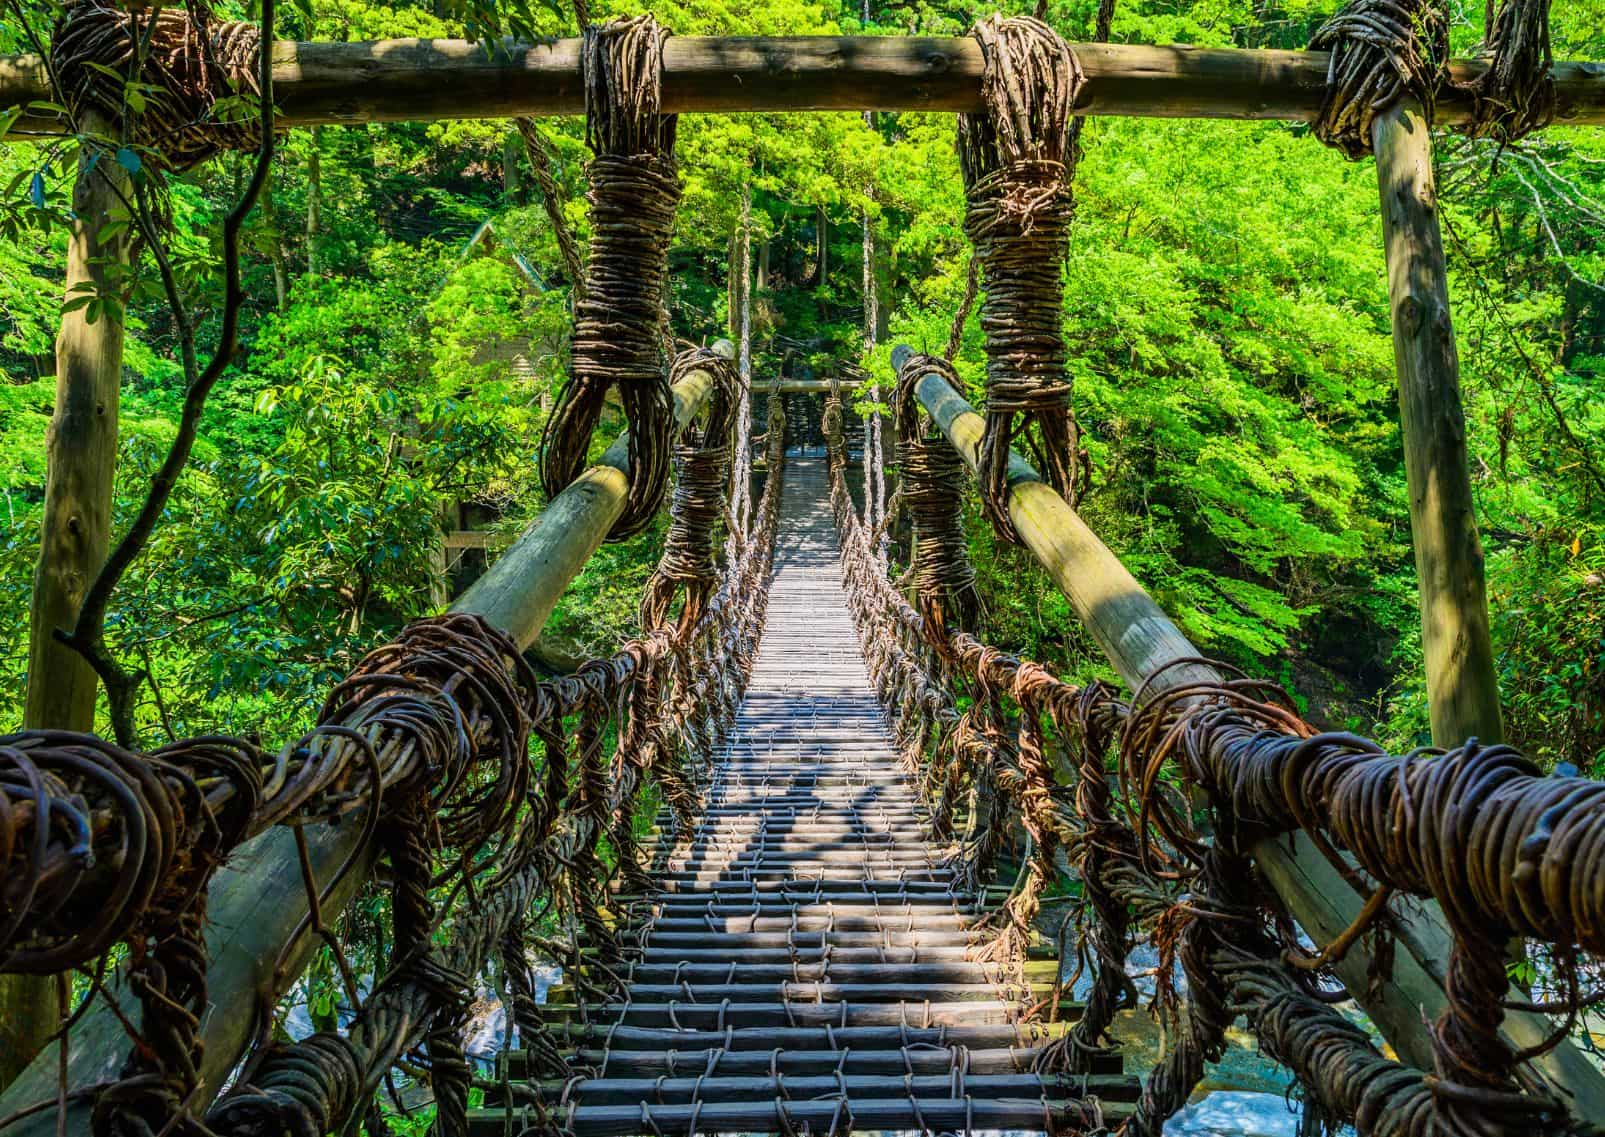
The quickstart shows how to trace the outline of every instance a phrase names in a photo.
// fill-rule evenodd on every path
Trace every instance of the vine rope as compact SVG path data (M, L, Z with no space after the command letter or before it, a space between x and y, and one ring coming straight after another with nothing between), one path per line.
M669 33L649 15L584 27L583 50L587 140L595 155L588 168L591 233L583 293L576 298L572 372L543 431L541 484L553 497L581 474L610 389L617 387L629 429L628 491L624 510L608 535L615 541L638 533L649 525L666 495L672 453L673 403L663 342L668 253L681 188L674 153L677 116L661 114L661 52Z
M958 146L967 202L964 229L973 246L985 294L979 315L987 344L987 398L978 479L983 509L1002 539L1018 541L1007 507L1007 470L1010 446L1018 442L1031 451L1045 480L1070 501L1076 500L1085 463L1070 402L1072 393L1062 329L1063 284L1060 269L1068 254L1068 230L1074 208L1070 184L1078 155L1070 131L1071 113L1085 76L1066 42L1038 19L992 15L972 30L985 56L981 113L959 115Z
M182 172L224 149L251 150L259 148L260 117L249 108L217 114L217 103L236 96L259 97L258 67L261 45L261 29L255 22L215 20L207 4L198 2L185 7L132 11L101 0L69 0L56 26L50 48L51 67L64 104L75 118L92 108L111 122L123 125L151 163ZM128 98L128 88L138 83L139 99Z

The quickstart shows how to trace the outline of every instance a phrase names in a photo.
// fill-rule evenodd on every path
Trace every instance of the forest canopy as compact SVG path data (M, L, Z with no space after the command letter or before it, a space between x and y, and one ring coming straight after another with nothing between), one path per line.
M134 724L145 741L224 731L282 740L304 729L330 686L410 619L436 611L544 504L534 454L568 367L574 276L553 224L554 210L584 249L586 143L581 119L332 125L285 132L242 233L239 345L210 396L190 460L106 614L107 647L142 674ZM1085 125L1062 313L1091 478L1080 511L1203 651L1289 685L1312 720L1406 746L1429 740L1375 172L1322 147L1300 124L1103 118ZM1479 524L1486 551L1495 645L1511 740L1539 757L1605 775L1605 173L1605 135L1557 127L1507 146L1445 134L1438 167ZM853 374L859 411L888 406L893 344L940 352L965 290L970 258L951 114L686 115L677 148L683 187L671 256L670 318L676 338L702 344L740 327L738 265L750 263L753 379ZM68 141L14 137L0 145L0 489L0 693L19 725L28 665L28 612L38 551L75 151ZM127 325L113 534L127 530L178 427L187 386L179 327L151 249L142 247L116 299L66 294L68 309L116 302ZM982 13L1027 3L596 3L594 18L648 10L678 34L963 34ZM175 176L148 169L130 152L129 176L162 179L165 259L198 343L215 342L224 310L221 224L252 174L253 154L232 151ZM302 40L573 35L575 15L561 6L455 0L420 5L308 0L278 12L277 35ZM981 576L991 639L1082 679L1107 669L1065 601L1022 551L997 544L971 501L970 550ZM1129 0L1115 8L1116 42L1302 48L1333 4ZM638 599L661 542L654 530L599 553L570 591L535 652L554 667L612 649L634 630ZM1563 2L1552 13L1557 58L1605 60L1605 11ZM0 54L30 50L57 11L31 0L0 19ZM1092 38L1095 3L1049 2L1044 19L1071 42ZM956 365L979 403L985 362L975 315L962 326ZM1458 51L1482 39L1481 7L1468 5L1451 33ZM447 542L462 530L483 531L482 548Z

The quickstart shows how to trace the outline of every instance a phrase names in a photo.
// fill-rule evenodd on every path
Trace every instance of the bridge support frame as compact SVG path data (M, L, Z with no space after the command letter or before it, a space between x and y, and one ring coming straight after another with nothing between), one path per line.
M271 1005L308 963L322 939L302 923L309 911L294 831L277 826L242 847L215 876L208 891L208 981L214 1004L202 1023L201 1097L216 1092L251 1039L259 1007ZM484 577L452 606L451 611L479 614L526 649L535 641L561 594L602 542L624 506L628 461L627 437L619 437L599 461L550 503ZM119 1016L138 1016L138 1002L128 991L112 986L121 1009L97 1005L73 1029L67 1056L67 1085L76 1089L118 1079L128 1053L128 1038ZM360 826L348 820L345 824L306 826L307 860L315 880L325 888L345 864L351 865L320 905L323 920L333 921L370 875L377 849L360 845ZM57 1096L61 1042L45 1047L0 1097L0 1117ZM88 1137L93 1099L72 1099L60 1131L55 1110L44 1110L15 1122L7 1137ZM711 376L695 370L675 387L676 421L683 426L701 411L714 384ZM723 340L714 347L729 358L734 350Z
M1433 167L1433 147L1427 117L1418 101L1408 97L1375 118L1373 134L1389 280L1390 310L1433 742L1448 750L1475 736L1486 744L1503 741L1503 727L1487 606L1484 565L1470 478L1457 349L1452 325Z
M1178 662L1201 654L1075 511L1018 454L1011 454L1008 479L1010 515L1022 540L1059 587L1123 680L1134 690L1153 677L1148 689L1155 692L1223 678L1209 665ZM1392 970L1373 997L1370 979L1372 957L1362 941L1353 944L1335 970L1357 1002L1363 1006L1404 1062L1429 1071L1434 1068L1430 1024L1446 1006L1445 969L1451 938L1440 910L1429 901L1400 936ZM1365 898L1343 879L1303 834L1262 841L1252 848L1254 859L1293 917L1318 944L1330 943L1359 916ZM1532 1063L1559 1088L1579 1117L1605 1116L1605 1078L1575 1046L1566 1041ZM934 371L916 382L920 403L974 472L983 418ZM1550 1036L1550 1026L1543 1016L1508 1011L1501 1030L1517 1050L1536 1045ZM908 349L893 352L893 366L901 366Z

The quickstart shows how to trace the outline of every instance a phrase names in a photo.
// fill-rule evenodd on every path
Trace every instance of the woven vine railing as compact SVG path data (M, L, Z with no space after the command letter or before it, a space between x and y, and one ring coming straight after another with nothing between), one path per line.
M970 814L958 857L966 873L988 873L1016 820L1028 836L1024 870L1009 903L992 916L998 938L978 951L995 957L1019 952L1062 849L1080 886L1072 917L1080 971L1094 971L1083 1019L1039 1061L1047 1068L1078 1069L1108 1037L1117 1010L1136 1002L1125 961L1138 936L1151 941L1159 957L1152 1009L1171 1035L1166 1056L1149 1076L1138 1109L1122 1128L1127 1137L1155 1137L1225 1048L1226 1030L1243 1015L1265 1051L1295 1074L1311 1125L1345 1123L1384 1137L1597 1133L1597 1121L1569 1115L1562 1097L1497 1030L1507 1007L1507 942L1517 938L1550 966L1552 992L1523 1005L1555 1016L1554 1046L1599 993L1585 989L1591 954L1605 949L1605 783L1544 775L1506 746L1391 755L1365 738L1313 731L1273 686L1240 677L1124 701L1103 684L1078 689L961 631L936 635L876 560L846 487L837 408L826 408L832 496L849 599L875 683L910 768L917 771L939 829L967 796ZM1436 899L1455 937L1447 975L1448 1008L1434 1029L1436 1070L1421 1071L1384 1057L1364 1029L1335 1006L1348 996L1330 968L1362 936L1385 966L1392 936L1408 923L1407 897ZM1355 925L1323 952L1312 952L1246 852L1258 838L1304 831L1371 901Z
M370 656L327 699L317 727L273 756L240 739L201 738L136 755L90 735L30 731L0 740L0 970L39 974L75 969L89 977L91 993L74 1018L101 997L113 947L126 945L126 981L142 1005L122 1077L69 1094L93 1100L96 1133L318 1134L343 1131L354 1119L374 1122L375 1096L388 1072L404 1060L431 1082L441 1134L462 1137L472 1072L462 1049L469 994L492 961L525 1046L541 1049L526 951L541 900L573 942L579 932L602 952L590 971L604 974L617 955L615 928L601 901L614 874L641 880L633 832L638 797L651 780L680 821L692 820L698 778L737 707L763 624L783 473L783 422L771 424L769 475L754 527L744 542L731 542L713 588L692 622L654 627L616 653L560 678L538 681L511 640L475 616L451 615L418 621ZM355 1015L348 1028L288 1045L274 1041L271 1007L260 1007L257 1039L227 1094L209 1108L199 1097L200 1016L207 1010L206 887L229 852L272 826L338 821L359 825L379 850L392 915L389 958L364 997L317 911L336 881L315 882L302 854L313 924L333 947Z

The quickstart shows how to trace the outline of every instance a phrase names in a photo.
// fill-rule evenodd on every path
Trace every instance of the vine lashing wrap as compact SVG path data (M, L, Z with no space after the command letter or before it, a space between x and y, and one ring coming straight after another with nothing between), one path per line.
M986 59L982 83L983 112L958 116L958 147L967 201L964 226L980 266L985 295L980 317L987 344L987 397L984 434L980 444L978 482L984 510L1001 538L1018 541L1007 507L1007 470L1011 445L1019 441L1032 453L1045 480L1073 504L1085 464L1073 412L1062 327L1063 281L1073 203L1070 183L1078 157L1068 124L1084 78L1079 63L1066 42L1038 19L992 15L973 30Z
M617 385L629 428L629 487L624 510L608 535L616 541L639 532L649 524L667 494L675 408L661 334L666 325L664 294L673 221L681 190L674 153L677 116L661 114L661 51L668 32L647 15L584 29L583 62L588 142L596 155L588 167L592 233L583 294L576 302L572 373L544 429L541 465L542 484L549 496L560 492L581 474L609 389Z

